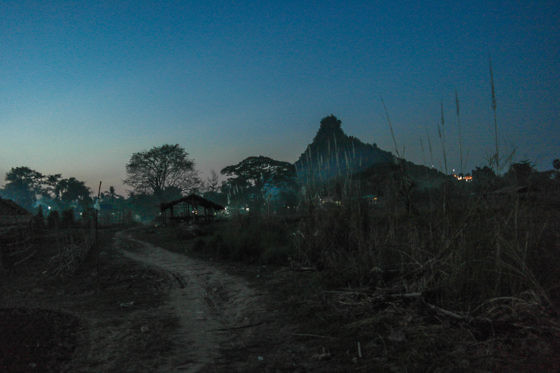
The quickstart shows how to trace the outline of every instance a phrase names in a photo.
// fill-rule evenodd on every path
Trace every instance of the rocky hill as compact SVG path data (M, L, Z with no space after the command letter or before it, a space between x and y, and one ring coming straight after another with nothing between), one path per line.
M364 170L375 164L389 163L393 162L394 156L390 152L382 150L375 144L367 144L356 138L345 134L341 127L341 121L334 116L334 114L322 119L320 127L311 144L309 144L304 152L295 163L298 178L302 183L326 181L334 177L348 175Z

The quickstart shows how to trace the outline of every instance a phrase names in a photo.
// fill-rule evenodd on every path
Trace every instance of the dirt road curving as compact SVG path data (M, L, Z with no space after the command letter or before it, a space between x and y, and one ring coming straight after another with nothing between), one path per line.
M268 322L259 294L242 278L231 275L202 261L174 253L132 237L131 231L117 232L115 239L116 249L122 248L123 256L164 272L173 280L175 285L171 290L165 306L178 317L179 325L173 335L175 346L170 358L158 371L170 371L191 372L216 370L222 367L256 367L254 363L265 359L245 344L252 338L253 330ZM232 355L224 356L224 350L243 352L232 361Z
M38 258L33 266L0 280L0 313L4 320L0 324L0 332L11 335L10 340L0 341L0 371L91 372L295 372L325 369L310 369L308 347L295 340L293 320L279 310L278 303L283 299L276 299L261 276L261 269L241 270L235 266L196 259L172 252L135 238L137 232L130 230L116 232L112 230L103 233L98 257L88 258L79 271L63 278L48 276L49 252Z

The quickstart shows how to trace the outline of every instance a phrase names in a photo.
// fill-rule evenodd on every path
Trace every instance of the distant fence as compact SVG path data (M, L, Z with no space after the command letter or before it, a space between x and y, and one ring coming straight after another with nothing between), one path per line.
M23 225L16 225L0 228L0 267L11 268L19 265L30 259L37 253L33 243L33 233L29 224Z
M49 275L58 276L63 276L74 273L84 261L90 252L95 246L96 242L95 227L93 223L86 227L82 228L57 231L55 235L57 250L56 254L50 258L46 270Z
M92 221L86 225L63 229L33 229L32 224L22 225L16 225L0 228L0 269L11 270L23 264L35 256L39 251L49 247L48 254L49 258L45 274L59 276L74 273L95 245L96 236L94 223Z

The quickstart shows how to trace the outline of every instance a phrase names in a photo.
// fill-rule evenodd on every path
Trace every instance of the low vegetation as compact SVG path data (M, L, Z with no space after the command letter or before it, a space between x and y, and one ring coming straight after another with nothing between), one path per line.
M367 366L432 368L445 366L455 369L475 368L490 369L507 366L513 369L526 369L537 366L547 370L558 366L553 351L558 351L560 296L560 258L558 254L560 239L560 179L552 173L546 177L533 171L525 181L515 176L515 166L501 178L490 172L490 178L468 183L449 177L437 187L422 190L406 187L409 178L405 167L395 174L380 198L373 201L361 198L360 180L342 179L340 201L325 203L309 197L299 208L300 216L268 216L256 212L231 218L194 233L180 228L165 228L176 250L212 259L287 266L302 275L286 277L276 285L282 307L304 324L307 334L326 337L324 358L347 353L339 343L352 344L351 355ZM360 345L362 358L357 358L357 341Z

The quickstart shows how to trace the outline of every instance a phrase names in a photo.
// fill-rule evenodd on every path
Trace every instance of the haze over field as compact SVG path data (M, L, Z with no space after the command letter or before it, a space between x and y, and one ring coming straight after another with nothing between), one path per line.
M455 121L455 89L459 95L467 171L484 163L494 148L488 57L492 56L496 89L500 144L505 151L517 148L517 160L529 159L540 169L551 169L551 160L558 157L560 78L560 6L554 1L512 3L493 2L423 2L421 6L413 2L341 1L313 2L283 1L199 2L191 1L160 3L144 1L84 3L20 1L0 4L0 78L0 176L12 167L27 166L46 174L57 173L83 180L93 189L100 180L124 193L125 165L133 153L166 143L180 143L190 154L203 174L233 164L251 155L262 155L294 163L315 135L321 118L332 113L342 120L343 131L386 150L394 150L379 97L383 97L392 119L396 137L408 160L423 164L420 137L427 143L427 132L440 155L436 124L440 119L440 103L444 105L450 168L459 168L457 127Z

